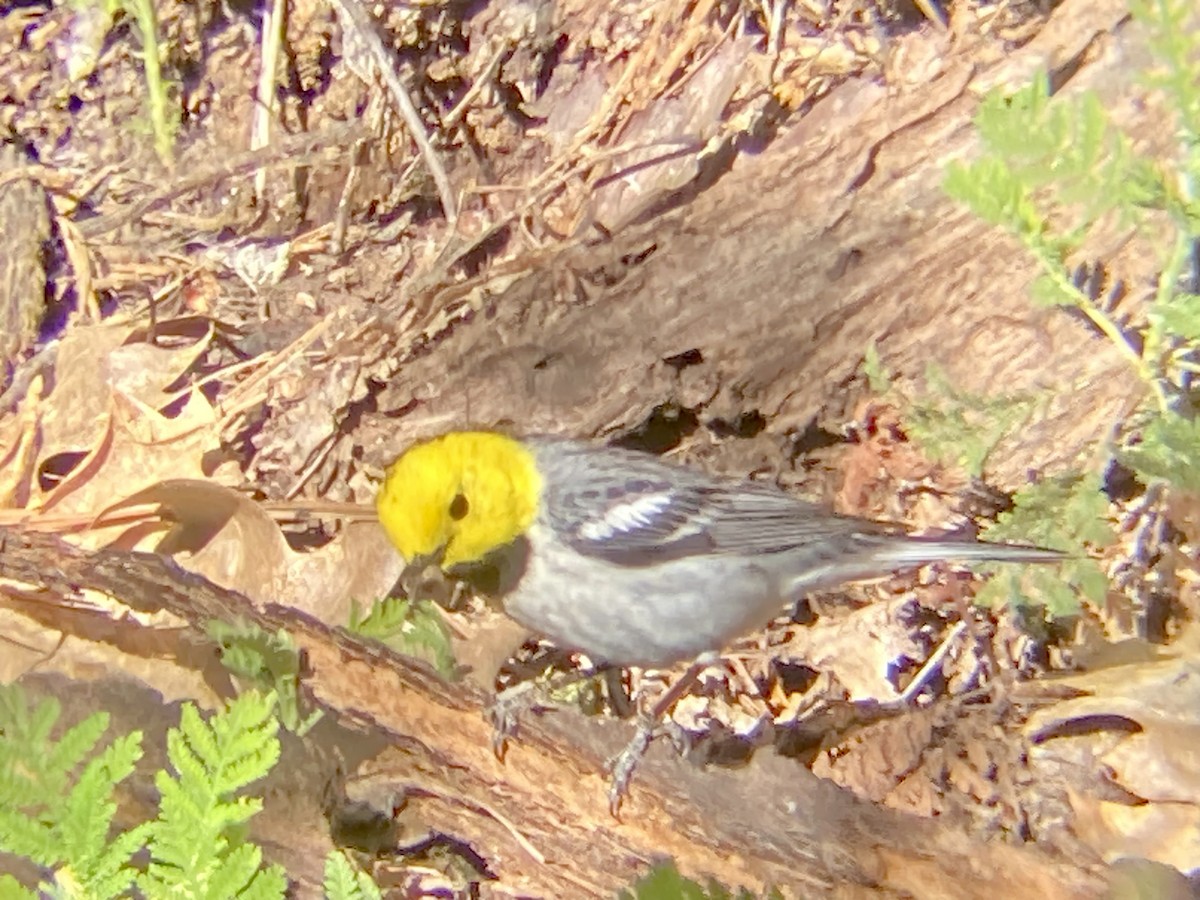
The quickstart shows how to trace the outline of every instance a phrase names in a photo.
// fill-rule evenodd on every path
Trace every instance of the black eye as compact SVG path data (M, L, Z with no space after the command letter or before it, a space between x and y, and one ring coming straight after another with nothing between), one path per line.
M449 510L449 514L451 518L457 521L462 519L469 513L469 503L467 499L463 494L460 493L455 496L450 505Z

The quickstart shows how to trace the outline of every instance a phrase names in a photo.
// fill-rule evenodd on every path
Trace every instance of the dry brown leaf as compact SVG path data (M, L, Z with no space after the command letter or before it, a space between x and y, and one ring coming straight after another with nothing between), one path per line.
M872 700L882 702L896 700L898 693L889 677L902 662L921 662L928 654L927 644L916 627L905 623L914 618L907 614L918 606L915 600L909 598L869 605L840 618L823 618L810 627L796 629L788 643L779 649L778 658L784 661L797 662L819 671L830 673L845 688L849 700L857 702Z
M146 330L119 323L74 326L65 333L55 358L54 380L48 394L22 411L28 431L29 410L36 410L37 456L20 482L8 487L6 493L35 514L29 518L33 527L79 529L115 498L170 477L199 477L203 454L219 445L215 411L197 385L189 385L178 391L169 390L209 347L213 334L212 323L200 318L187 318L158 324L153 345ZM102 544L107 535L91 533L85 541Z
M98 413L109 408L111 391L105 372L109 355L124 343L135 328L127 324L105 324L74 327L63 336L55 358L53 386L45 404L41 421L42 451L39 457L39 465L51 456L68 451L88 451L96 442L96 421Z
M271 517L249 498L219 484L193 479L171 479L144 489L105 509L98 518L98 525L118 513L146 505L154 505L166 531L155 543L154 551L175 557L180 564L205 576L218 585L243 593L256 602L267 602L281 598L286 582L286 559L289 549L281 531ZM113 544L128 549L133 549L132 534L127 530Z
M1116 780L1129 791L1152 802L1182 802L1200 805L1200 721L1180 722L1157 716L1143 716L1136 719L1143 729L1141 733L1129 735L1103 758L1111 766Z
M79 525L89 524L98 512L129 491L171 477L199 477L204 474L202 463L204 454L217 446L215 431L207 430L194 432L187 437L164 444L148 444L139 440L127 429L120 426L109 427L109 417L103 417L105 429L96 436L96 444L58 488L39 497L33 506L41 512L53 507L59 522L74 514ZM93 530L80 540L89 546L99 546L112 536Z
M1094 726L1093 732L1085 737L1085 752L1123 789L1149 802L1182 802L1200 805L1200 711L1187 709L1183 704L1196 699L1193 692L1180 690L1179 707L1170 714L1153 712L1144 701L1116 696L1091 696L1065 701L1033 717L1030 724L1038 723L1038 734L1073 732ZM1168 694L1173 693L1173 682L1160 682L1159 686ZM1072 737L1077 741L1082 737L1075 732Z
M933 738L934 711L914 709L902 717L880 721L856 731L852 739L822 753L815 759L812 768L814 774L834 781L875 802L884 801L920 763Z
M1171 866L1183 872L1194 870L1200 857L1200 809L1191 804L1157 803L1132 806L1119 803L1102 801L1073 790L1069 795L1075 815L1073 830L1078 837L1092 847L1108 863L1127 857L1142 857Z
M1188 870L1200 865L1200 693L1200 663L1186 656L1123 664L1056 680L1056 684L1085 693L1033 713L1026 728L1036 744L1029 751L1030 766L1044 771L1078 772L1078 782L1072 789L1072 804L1077 813L1075 831L1109 860L1124 855L1139 855ZM1111 802L1106 785L1115 786L1130 802Z
M216 412L200 390L188 388L181 393L166 391L166 387L194 364L207 350L215 333L211 321L201 318L188 318L165 323L155 330L156 344L139 341L140 333L131 334L131 339L107 354L107 378L113 394L119 401L118 408L130 412L124 423L137 440L147 444L170 441L216 422ZM181 405L168 416L163 412L166 408L177 403Z
M273 518L250 498L217 483L193 479L172 479L138 492L107 508L98 518L102 524L139 507L154 506L162 526L149 532L144 521L126 528L116 543L127 548L150 541L153 551L173 556L183 567L204 575L218 585L243 593L256 604L279 603L301 609L332 625L347 623L352 600L366 605L387 594L405 565L375 521L346 523L339 538L311 552L293 552Z
M329 623L341 625L348 621L352 601L363 607L386 595L400 577L405 562L375 521L347 522L338 539L311 553L291 553L289 571L289 593L292 605L305 609Z
M29 388L14 415L0 422L0 508L13 507L21 508L27 504L33 489L37 443L37 424L40 417L41 395L44 383L41 375L33 377Z

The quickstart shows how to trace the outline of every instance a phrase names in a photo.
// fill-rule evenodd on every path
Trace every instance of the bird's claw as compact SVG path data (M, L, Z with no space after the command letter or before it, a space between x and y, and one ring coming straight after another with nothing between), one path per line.
M493 727L492 748L497 757L503 759L508 739L517 735L519 731L519 719L520 715L531 710L542 711L554 708L539 701L535 691L536 683L531 681L516 684L497 693L485 714Z
M638 725L633 737L623 750L607 763L611 778L608 796L610 813L617 819L621 802L627 793L638 765L654 739L661 734L668 735L680 755L686 754L692 745L688 731L670 719L655 721L646 717L639 717Z
M656 724L640 718L634 736L621 752L608 763L611 778L608 797L610 814L617 819L621 802L628 790L637 766L645 754L655 735Z

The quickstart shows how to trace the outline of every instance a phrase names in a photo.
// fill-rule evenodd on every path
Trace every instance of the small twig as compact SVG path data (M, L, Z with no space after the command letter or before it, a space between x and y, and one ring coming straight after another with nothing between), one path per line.
M223 433L238 415L265 399L265 392L262 396L257 393L261 387L264 392L272 376L277 375L288 364L320 337L332 325L332 316L326 316L311 327L290 345L273 357L267 367L235 388L219 406L221 416L218 431Z
M335 432L325 436L319 446L310 463L299 473L296 481L285 495L285 500L294 500L311 478L318 470L341 439L341 434Z
M85 316L90 322L99 323L102 319L96 295L91 258L88 252L87 243L75 223L64 217L57 217L57 223L70 266L75 277L75 286L78 305L71 316L72 322Z
M702 70L707 63L711 60L733 34L741 20L737 17L734 17L714 42L680 77L666 92L667 96L680 93L685 85Z
M682 31L689 36L689 40L677 41L666 58L646 81L653 91L661 91L665 94L670 93L676 86L671 80L673 75L684 63L687 58L693 55L699 41L690 38L696 32L702 29L702 23L716 6L716 0L700 0L692 9ZM739 17L734 14L732 21L737 22ZM694 65L693 70L699 67Z
M360 140L355 143L350 155L350 166L344 182L336 213L333 230L329 242L329 252L338 257L344 252L346 235L349 223L352 196L361 171L360 158L366 141Z
M770 58L772 71L770 76L774 77L774 68L778 60L782 44L783 30L787 12L788 0L776 0L775 4L764 3L763 8L768 21L767 26L768 37L767 48L767 53Z
M412 136L437 188L444 214L451 225L457 220L457 204L454 192L444 169L425 131L425 126L394 68L394 63L378 34L369 16L358 0L334 0L336 7L344 13L340 20L354 29L359 39L369 52L381 77L389 89Z
M940 31L945 32L947 29L947 22L941 9L931 0L913 0L914 4L923 15Z
M950 632L918 672L912 681L895 702L895 706L906 706L912 703L928 683L941 668L943 662L950 650L967 628L965 621L961 621L952 628Z
M253 109L251 140L251 149L256 150L268 145L270 141L271 123L276 104L275 99L275 76L278 66L278 60L285 30L286 0L273 0L269 9L263 15L261 65L257 87L257 100ZM260 169L255 175L254 196L261 204L266 185L266 169Z
M464 116L469 105L491 81L505 54L512 49L509 43L505 42L500 46L471 86L454 107L442 120L442 127L447 130L457 125L458 121Z
M270 361L269 357L265 358L260 356L228 365L197 380L174 392L164 392L164 405L171 404L200 389L210 383L227 382L231 377L244 371L259 367Z

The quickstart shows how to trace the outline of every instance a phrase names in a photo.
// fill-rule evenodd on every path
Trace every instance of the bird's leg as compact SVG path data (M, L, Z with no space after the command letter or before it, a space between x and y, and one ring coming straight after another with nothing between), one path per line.
M559 673L550 679L549 684L541 685L535 680L523 681L498 692L487 710L487 716L493 727L493 751L502 759L508 737L515 737L519 728L519 716L527 711L544 712L558 708L556 703L543 701L544 695L560 691L574 684L592 678L609 667L600 666Z
M703 670L720 660L719 653L709 652L698 657L680 678L660 697L646 714L640 716L634 736L626 746L609 764L611 775L609 795L610 812L616 817L623 797L627 792L637 766L655 736L662 730L665 718L677 702L685 696L694 686ZM672 735L678 739L679 735L676 730Z
M500 691L496 694L486 712L493 729L492 741L493 751L498 758L503 759L508 739L518 734L520 715L531 710L541 711L550 708L539 702L534 690L538 685L533 681L524 681Z
M607 697L612 711L615 716L622 719L629 718L635 711L630 694L623 682L623 669L616 666L607 666L602 669Z

